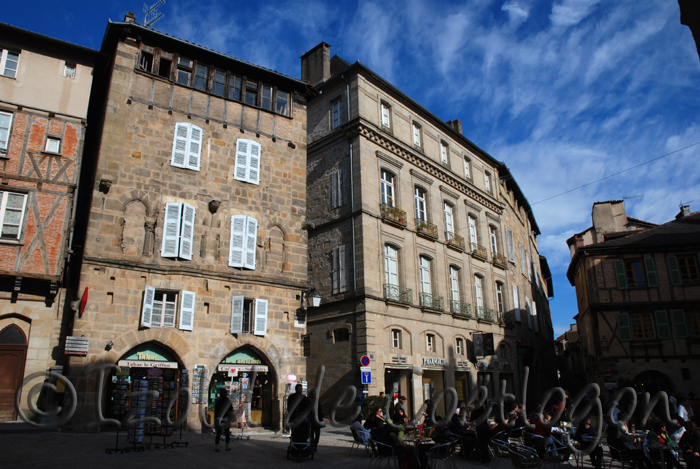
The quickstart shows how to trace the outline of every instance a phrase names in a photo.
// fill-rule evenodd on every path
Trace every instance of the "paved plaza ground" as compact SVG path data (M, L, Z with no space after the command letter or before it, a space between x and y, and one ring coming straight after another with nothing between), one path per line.
M153 449L137 452L106 454L105 449L115 447L115 433L10 433L6 431L0 434L0 468L6 469L15 468L98 468L102 469L117 468L121 469L144 468L222 468L227 467L261 469L270 468L279 469L304 466L320 468L366 468L370 460L362 450L349 455L352 439L348 427L335 428L328 426L323 430L319 449L314 460L305 460L300 463L285 459L289 440L274 432L265 431L250 433L251 439L231 442L232 452L225 452L223 441L219 453L214 452L214 436L200 433L185 433L183 438L189 442L188 447L161 449ZM484 469L482 465L475 462L457 459L457 468ZM508 460L500 460L496 469L509 469L513 466ZM126 446L125 434L120 434L120 447ZM607 446L605 456L605 467L609 464ZM592 469L586 456L584 468ZM613 468L621 468L616 460ZM154 438L153 442L164 440ZM439 463L438 469L445 464Z

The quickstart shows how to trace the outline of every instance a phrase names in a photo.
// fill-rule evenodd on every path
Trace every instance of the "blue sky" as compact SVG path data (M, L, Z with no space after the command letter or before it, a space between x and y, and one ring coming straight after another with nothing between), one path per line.
M699 144L577 191L543 202L539 201L700 141L700 63L689 28L681 25L678 4L672 0L635 1L559 0L368 1L244 2L167 0L157 29L297 78L300 74L300 55L322 41L332 44L331 53L367 65L443 120L462 119L464 135L497 159L506 162L532 205L541 230L540 251L547 257L553 273L555 298L550 302L556 336L567 329L577 311L575 293L565 276L570 257L564 240L591 225L590 215L593 202L642 195L626 201L628 216L656 223L668 222L679 210L679 202L690 202L691 212L700 209ZM99 48L108 19L122 21L127 10L137 13L137 22L143 22L142 1L36 1L29 3L12 2L4 6L1 21L91 48Z

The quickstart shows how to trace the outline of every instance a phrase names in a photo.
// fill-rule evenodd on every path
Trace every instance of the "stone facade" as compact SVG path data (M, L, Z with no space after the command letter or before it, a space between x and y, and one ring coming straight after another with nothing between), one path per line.
M109 24L102 49L112 55L113 61L105 102L106 106L94 178L91 206L83 208L89 216L78 292L90 291L86 313L74 319L73 334L91 338L88 357L71 359L70 373L80 395L77 422L94 421L94 375L88 374L92 364L116 364L136 348L152 345L169 352L178 369L193 372L195 365L206 365L212 374L225 357L242 347L255 352L269 369L271 389L268 426L279 428L282 420L285 375L292 373L304 378L306 371L302 345L305 324L300 318L301 292L307 289L307 235L303 228L306 210L306 85L300 81L182 42L127 21ZM166 258L166 217L173 206L182 207L181 226L191 222L184 211L194 207L193 233L179 232L179 254ZM194 168L173 166L176 129L189 129L186 151L190 151L198 128L201 133L199 160ZM176 316L168 323L163 315L160 327L146 316L146 287L154 287L156 298L175 298ZM256 300L255 334L252 324L234 332L233 297L267 301L267 315ZM259 180L255 183L252 149L248 155L248 172L236 157L243 143L259 150ZM201 428L197 405L188 414L188 427ZM232 236L234 217L242 219L249 230ZM243 249L246 268L233 261L232 248ZM236 77L243 77L243 97L234 98ZM256 85L258 90L247 104L245 93ZM190 295L195 298L192 311L184 306ZM191 71L188 83L177 81ZM235 239L237 235L245 236L246 244ZM180 67L186 61L191 68Z
M625 386L633 386L639 391L670 391L680 396L696 390L692 377L700 372L700 362L697 358L700 336L698 327L700 296L700 257L699 232L696 226L699 215L689 213L688 207L683 207L676 220L659 226L627 217L622 200L596 203L593 209L593 226L567 240L572 253L568 274L571 284L576 287L579 311L576 317L587 379L611 390ZM614 225L609 221L615 212L625 223ZM596 239L593 245L585 241Z
M338 57L330 58L329 46L323 43L302 57L302 70L314 70L319 94L310 101L308 116L308 172L309 282L323 297L321 307L309 310L308 326L310 341L309 377L313 377L321 365L326 367L322 389L322 402L330 404L351 385L361 387L359 361L363 354L371 358L372 383L363 388L374 396L380 391L391 392L396 382L400 393L408 396L408 411L416 412L427 396L433 398L447 386L457 387L458 399L465 399L481 377L488 375L491 380L487 387L492 398L498 390L492 381L506 379L506 391L521 394L523 366L541 367L530 378L529 392L555 385L556 375L544 365L555 357L547 297L552 285L542 284L536 238L538 231L524 197L512 179L499 183L507 168L461 135L459 122L442 122L361 64L351 65ZM513 241L526 247L530 266L523 271L519 257L508 262L505 229L513 232ZM473 343L475 334L493 334L495 355L475 357ZM519 287L521 314L517 318L512 295L514 285ZM531 303L536 302L537 316L528 317ZM437 404L438 413L445 413L444 401ZM445 207L449 207L451 224L446 220ZM309 63L326 59L329 64ZM475 221L470 233L469 216ZM482 283L479 294L475 282ZM491 249L491 232L495 238Z
M16 64L0 73L0 196L2 236L0 241L0 381L6 384L0 392L0 420L12 420L18 417L14 402L14 389L27 380L21 391L20 406L26 410L30 388L44 381L50 368L63 365L63 351L59 346L61 319L65 298L64 272L69 264L71 232L74 216L74 196L77 190L86 130L87 105L92 83L93 68L97 52L3 24L0 28L3 52L15 54ZM51 403L42 394L38 405L50 407Z

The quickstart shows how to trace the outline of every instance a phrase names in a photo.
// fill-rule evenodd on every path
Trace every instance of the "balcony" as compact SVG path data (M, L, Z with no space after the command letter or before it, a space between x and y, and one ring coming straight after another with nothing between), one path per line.
M388 284L384 284L384 298L387 300L409 305L413 303L412 293L412 289L404 288L396 285Z
M477 320L481 320L489 322L495 322L494 309L488 308L481 306L476 306L476 316Z
M471 304L454 300L450 302L450 312L457 316L460 316L466 318L472 318Z
M427 221L416 218L415 220L416 226L416 231L418 235L425 237L432 240L436 240L438 237L438 231L437 226Z
M503 322L506 328L514 328L515 326L515 313L513 312L505 312L503 316Z
M480 245L476 243L471 243L470 245L471 249L471 253L472 257L485 261L487 260L487 249L483 246Z
M452 232L446 232L445 234L447 242L447 246L462 252L465 250L465 243L464 238Z
M496 253L493 253L492 258L493 265L500 268L505 269L506 269L507 263L507 259L504 255Z
M391 206L387 204L380 204L381 210L382 221L402 228L406 228L406 212L400 208Z
M422 308L440 311L444 311L444 297L430 294L431 293L420 293L420 305Z

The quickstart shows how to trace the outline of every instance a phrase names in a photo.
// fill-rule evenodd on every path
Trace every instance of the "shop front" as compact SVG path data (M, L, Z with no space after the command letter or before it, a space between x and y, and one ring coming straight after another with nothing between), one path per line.
M445 396L436 403L435 398L440 392L444 390L445 380L444 376L445 372L445 366L448 362L444 359L423 358L423 375L422 379L423 391L423 401L430 399L435 407L435 414L445 417Z
M404 405L407 416L413 416L413 395L412 366L403 364L386 364L384 372L384 391L387 396L394 400L401 396L405 396L407 399ZM396 396L391 394L395 392Z
M144 436L152 435L171 436L175 425L166 425L166 416L170 417L171 422L177 422L179 412L184 412L187 403L179 397L179 389L189 387L189 376L187 371L171 351L158 344L150 342L135 347L119 359L117 364L121 369L112 371L106 385L104 413L107 418L122 420L129 411L133 410L138 421L146 417L156 417L161 420L161 425L154 423L140 423L129 429L129 441L142 442ZM151 395L152 391L158 392L156 398Z
M471 389L470 372L466 369L468 366L465 359L464 361L458 361L455 371L455 389L457 396L457 401L460 402L464 401L464 402L468 401L469 395Z
M272 426L272 410L273 396L276 396L274 373L260 355L248 347L243 347L234 351L222 360L213 372L209 388L208 411L208 418L211 423L214 419L214 405L219 396L222 389L226 389L233 403L237 419L237 426Z

